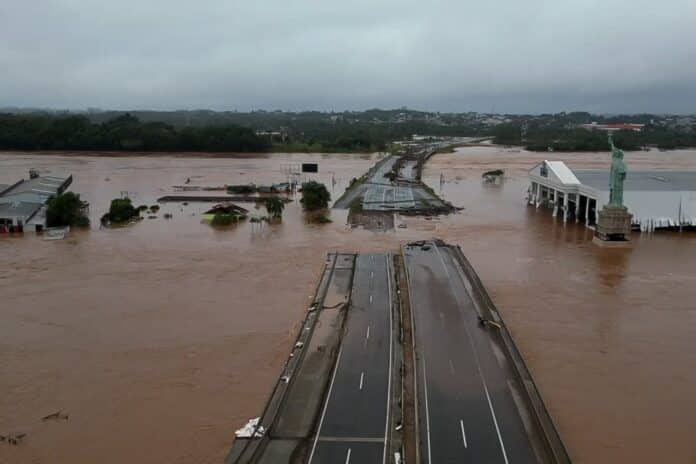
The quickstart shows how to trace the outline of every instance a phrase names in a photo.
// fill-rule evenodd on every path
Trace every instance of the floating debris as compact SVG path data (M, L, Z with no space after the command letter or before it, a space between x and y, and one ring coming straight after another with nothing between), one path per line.
M60 419L64 420L68 420L69 416L68 415L63 413L62 410L58 410L60 411L55 412L43 417L42 419L43 421L50 420L56 420Z
M262 437L265 432L264 426L259 425L260 418L258 417L248 421L246 425L240 429L235 432L235 436L239 438L243 438Z
M2 442L6 441L10 444L14 445L18 445L21 440L26 436L26 433L18 433L20 434L0 435L0 442Z

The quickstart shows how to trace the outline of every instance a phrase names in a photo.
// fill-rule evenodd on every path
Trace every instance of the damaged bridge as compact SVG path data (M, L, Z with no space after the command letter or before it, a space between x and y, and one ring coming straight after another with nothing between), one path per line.
M458 248L436 240L405 244L398 254L329 254L321 280L292 350L261 416L240 429L225 463L429 463L462 462L485 463L570 463L569 457L510 333L469 262Z

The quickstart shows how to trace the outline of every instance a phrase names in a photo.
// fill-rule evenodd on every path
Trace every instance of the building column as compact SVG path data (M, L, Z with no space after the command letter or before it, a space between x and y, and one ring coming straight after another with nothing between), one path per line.
M575 197L576 201L575 210L575 219L576 223L579 223L579 217L581 200L581 196L578 192Z
M563 223L567 222L569 206L569 196L568 192L564 192L563 213Z
M594 214L595 226L596 228L598 221L598 212L599 214L598 207L598 203L596 202Z
M555 217L557 216L558 210L558 191L555 189L553 189L553 211L552 216Z
M543 186L542 188L541 184L536 184L538 185L537 190L536 207L537 209L540 207L543 197Z
M586 201L585 218L585 224L587 228L589 225L589 221L590 201L590 197L586 197Z

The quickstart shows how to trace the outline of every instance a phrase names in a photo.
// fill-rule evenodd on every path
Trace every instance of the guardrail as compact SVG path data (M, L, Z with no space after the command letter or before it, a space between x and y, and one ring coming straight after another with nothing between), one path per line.
M558 464L570 464L571 460L554 424L550 414L544 404L537 387L525 362L503 320L480 279L471 264L462 252L461 247L449 247L456 251L454 254L471 284L474 294L471 295L479 309L487 311L493 320L501 324L501 328L498 332L507 356L512 362L513 369L523 387L523 392L529 405L531 405L537 425L543 433L542 437L549 456Z
M331 281L339 254L337 252L328 254L333 258L329 270L326 264L316 289L312 305L316 309L307 312L296 338L293 347L300 341L304 344L299 354L289 358L284 366L268 400L252 433L235 459L229 454L225 462L229 464L241 464L251 462L258 456L258 452L265 446L270 438L268 432L277 419L277 414L294 379L294 371L303 361L306 348L314 332L316 322ZM257 433L262 426L264 431L261 437L256 438ZM285 374L290 370L289 381L284 380ZM292 367L288 366L292 360L294 360ZM303 330L309 326L310 331Z

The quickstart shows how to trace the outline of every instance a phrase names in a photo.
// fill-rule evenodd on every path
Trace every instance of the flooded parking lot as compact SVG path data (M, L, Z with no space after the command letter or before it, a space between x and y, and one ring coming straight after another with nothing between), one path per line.
M408 227L376 232L346 226L346 210L332 210L330 224L306 224L298 201L287 204L282 224L261 226L247 222L224 231L200 224L200 215L210 204L165 204L157 218L119 229L100 229L98 220L112 199L126 192L136 204L151 204L189 179L192 185L283 182L288 164L319 162L318 180L327 184L334 200L378 159L376 155L263 155L229 158L0 154L0 184L13 182L35 167L43 173L74 175L72 188L91 204L92 230L74 232L63 241L44 241L30 232L23 237L0 236L0 432L26 432L22 446L0 446L0 463L68 462L221 463L237 428L260 411L281 368L329 250L386 252L409 240L436 237L458 245L471 260L515 337L575 463L652 462L669 457L670 462L694 462L696 451L690 432L696 424L696 374L689 366L696 365L693 340L696 233L635 235L633 250L602 250L591 245L591 232L576 224L564 225L545 210L525 206L526 171L549 155L575 168L609 167L609 154L537 154L482 146L434 156L428 163L422 179L462 212L429 220L413 217L398 219ZM696 169L696 151L626 153L628 168ZM480 173L497 167L507 170L502 185L483 184ZM67 421L44 421L40 418L59 409L70 415ZM243 206L260 216L266 211L246 202Z

